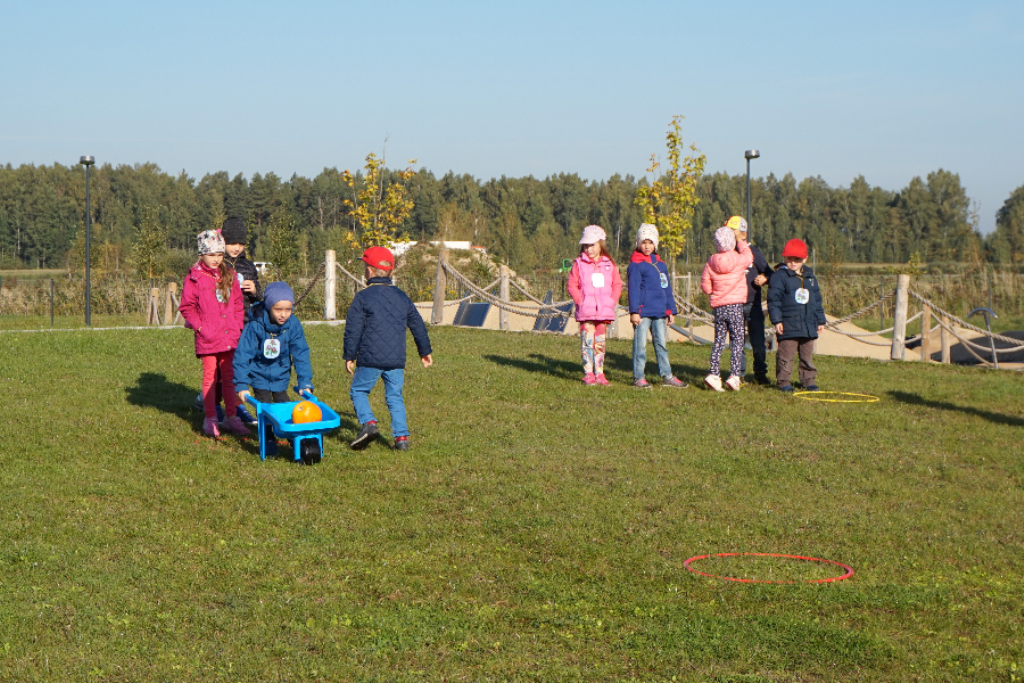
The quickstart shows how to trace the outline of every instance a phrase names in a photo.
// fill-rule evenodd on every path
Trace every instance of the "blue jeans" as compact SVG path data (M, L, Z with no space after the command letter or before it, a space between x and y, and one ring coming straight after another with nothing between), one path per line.
M641 317L640 322L634 330L633 349L633 373L634 379L645 378L647 335L650 330L655 350L659 373L664 378L671 377L672 373L666 345L667 329L667 318L657 318Z
M372 411L369 400L369 394L379 379L383 378L385 390L385 400L391 416L392 433L394 437L409 436L406 413L403 396L404 372L402 368L386 370L376 368L357 366L352 379L350 394L358 421L361 425L376 419Z

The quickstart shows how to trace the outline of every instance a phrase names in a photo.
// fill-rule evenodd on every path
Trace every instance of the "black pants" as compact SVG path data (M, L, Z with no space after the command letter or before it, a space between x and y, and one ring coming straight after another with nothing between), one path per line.
M752 348L754 375L758 377L767 377L768 369L766 358L766 344L764 324L765 320L760 301L756 303L749 303L744 305L744 316L746 323L747 338ZM744 353L741 369L742 373L746 374L746 358Z

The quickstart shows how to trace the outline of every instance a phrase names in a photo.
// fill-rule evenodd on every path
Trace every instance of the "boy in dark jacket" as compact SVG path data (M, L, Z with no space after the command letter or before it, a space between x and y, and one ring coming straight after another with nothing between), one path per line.
M817 279L811 269L806 267L807 245L797 238L786 242L782 255L785 261L785 266L778 268L769 280L768 307L769 317L775 328L778 344L776 371L777 385L781 391L789 393L794 391L791 382L793 360L799 353L799 375L802 388L807 391L819 391L816 381L817 370L812 361L814 341L819 335L827 321L823 308L822 299Z
M410 298L393 284L389 275L394 267L394 257L387 248L373 247L366 250L361 258L366 265L366 287L355 295L346 317L343 354L347 371L353 375L350 395L361 429L350 447L356 450L365 449L380 433L369 402L369 394L379 379L384 378L385 400L390 413L396 450L409 450L409 437L403 393L406 352L406 327L412 332L424 368L432 366L431 347L425 324Z
M638 228L636 246L627 269L627 281L630 321L634 328L633 353L633 365L634 387L646 389L652 388L645 377L647 334L650 329L663 386L679 388L687 388L687 384L673 376L666 347L667 325L672 323L677 310L667 266L657 254L659 236L656 226L644 223Z
M297 390L301 396L313 392L310 352L300 320L292 315L294 296L292 289L285 282L273 282L266 287L263 303L255 303L251 310L251 318L244 328L233 362L235 388L240 404L244 403L251 387L257 401L265 403L284 403L290 400L287 391L293 365L295 370ZM276 441L271 430L267 439L267 455L276 454Z

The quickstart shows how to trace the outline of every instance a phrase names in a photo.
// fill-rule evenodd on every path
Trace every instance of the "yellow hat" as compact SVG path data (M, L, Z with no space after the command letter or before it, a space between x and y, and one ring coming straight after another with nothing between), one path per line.
M731 217L726 223L726 227L734 230L738 230L745 233L748 232L748 226L746 220L740 216L736 215Z

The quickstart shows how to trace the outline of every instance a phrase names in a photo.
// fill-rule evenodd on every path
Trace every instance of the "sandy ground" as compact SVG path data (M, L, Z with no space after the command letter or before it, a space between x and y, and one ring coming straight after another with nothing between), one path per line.
M845 333L859 335L855 338L826 329L815 344L815 354L891 360L891 340L870 333L849 322L838 326ZM623 339L631 339L633 334L627 313L622 312L613 324L610 336ZM508 322L510 331L532 331L535 323L535 317L509 313ZM1024 350L1010 354L1000 354L1000 368L1020 370L1024 365ZM950 339L951 359L954 363L978 363L955 339ZM700 342L710 343L714 336L713 327L696 323L692 329L693 336ZM500 311L492 305L483 324L484 329L500 329ZM931 361L941 361L941 344L940 333L935 331L930 341ZM921 347L906 349L903 359L907 361L922 361ZM457 305L445 306L443 324L452 324L458 309ZM670 342L689 343L689 337L671 328L669 332ZM432 305L428 302L416 304L425 320L430 320ZM578 324L571 318L566 325L564 334L578 335ZM981 336L968 330L957 330L964 337L973 341ZM540 308L535 304L515 304L524 308ZM677 319L677 326L686 329L686 321ZM1019 336L1024 340L1024 333L1007 333L1007 336ZM1006 347L1006 343L997 343L997 347ZM987 360L991 354L980 353ZM978 343L987 344L987 340L981 339Z

